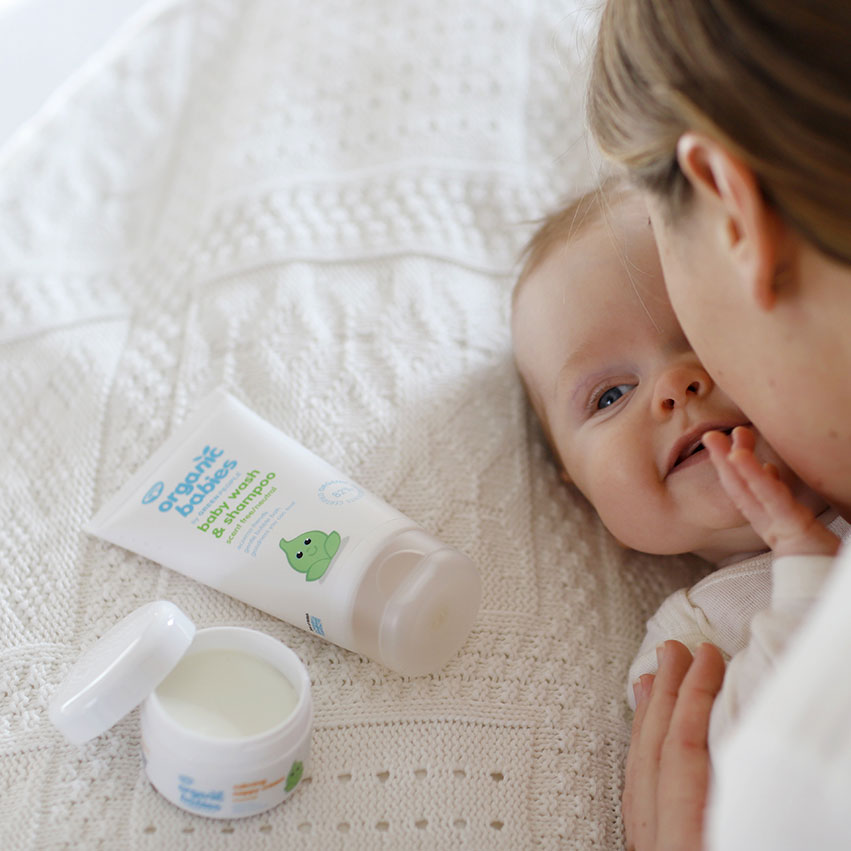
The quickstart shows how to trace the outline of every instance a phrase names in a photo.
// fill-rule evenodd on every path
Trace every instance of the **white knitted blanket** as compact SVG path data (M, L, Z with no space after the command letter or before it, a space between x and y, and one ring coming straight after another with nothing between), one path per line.
M513 369L507 324L515 259L535 217L596 178L583 120L584 64L596 21L583 0L179 0L147 8L0 152L0 481L3 487L0 520L0 846L4 849L436 849L617 849L624 843L618 805L629 725L623 683L646 619L668 592L696 578L695 563L639 557L617 548L579 497L559 484ZM485 585L481 615L462 652L436 676L408 679L81 531L85 522L213 387L221 386L479 564ZM138 711L83 748L70 747L50 725L45 710L57 683L80 652L131 610L159 597L177 602L200 626L243 625L266 631L293 647L310 668L316 708L313 758L304 784L281 806L260 816L223 823L179 811L154 792L141 769Z

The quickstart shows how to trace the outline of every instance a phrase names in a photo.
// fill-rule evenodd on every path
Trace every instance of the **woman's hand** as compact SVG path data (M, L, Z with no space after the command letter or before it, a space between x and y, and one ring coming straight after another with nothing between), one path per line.
M637 704L626 768L625 788L622 803L628 850L634 851L700 851L703 847L703 820L709 780L708 727L713 702L721 687L724 673L724 661L719 650L712 644L701 644L693 659L689 650L680 642L668 641L659 648L659 667L656 675L643 675L635 686Z

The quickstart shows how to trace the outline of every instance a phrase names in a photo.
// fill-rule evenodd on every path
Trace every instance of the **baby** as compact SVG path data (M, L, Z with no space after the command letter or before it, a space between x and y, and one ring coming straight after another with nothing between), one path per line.
M524 265L514 293L512 324L516 364L565 482L572 482L591 502L608 529L624 546L652 554L695 553L721 568L690 589L672 595L648 623L648 633L630 670L630 684L656 668L656 645L671 637L694 649L705 640L717 644L731 662L713 714L710 743L721 737L767 666L764 644L786 640L776 616L762 635L757 613L769 606L789 609L788 630L794 629L801 615L796 582L771 584L772 557L812 559L812 576L824 577L838 546L838 538L822 524L835 520L824 501L805 486L771 449L701 365L681 330L669 302L646 207L638 194L622 183L611 181L545 220L528 245Z

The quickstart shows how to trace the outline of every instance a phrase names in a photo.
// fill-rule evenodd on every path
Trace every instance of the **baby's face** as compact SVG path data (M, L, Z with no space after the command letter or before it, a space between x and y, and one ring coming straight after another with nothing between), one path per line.
M663 554L695 552L715 562L737 554L766 548L726 495L700 439L704 431L748 424L745 416L713 382L696 357L679 326L667 298L664 281L646 207L637 195L618 201L606 219L587 226L571 243L555 248L524 283L517 296L512 325L517 363L539 413L546 421L565 472L593 504L607 528L625 545L641 551ZM798 497L818 511L823 507L757 434L757 457L774 463Z

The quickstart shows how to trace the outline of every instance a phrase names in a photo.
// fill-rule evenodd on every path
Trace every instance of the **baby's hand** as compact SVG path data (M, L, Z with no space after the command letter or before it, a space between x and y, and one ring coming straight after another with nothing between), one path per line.
M752 429L737 426L732 433L732 440L720 431L709 432L703 436L703 442L708 451L727 494L755 530L776 555L834 555L839 547L839 539L819 522L811 510L797 501L789 487L779 479L777 468L771 463L760 464L754 453L755 439Z

